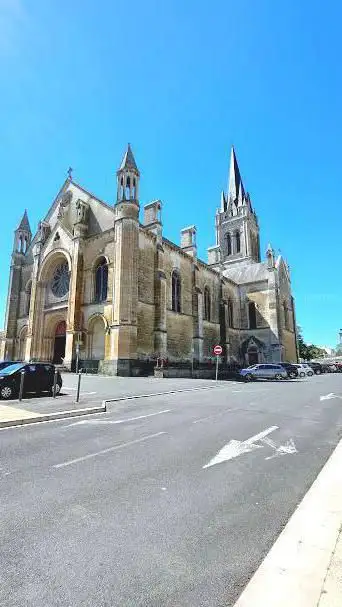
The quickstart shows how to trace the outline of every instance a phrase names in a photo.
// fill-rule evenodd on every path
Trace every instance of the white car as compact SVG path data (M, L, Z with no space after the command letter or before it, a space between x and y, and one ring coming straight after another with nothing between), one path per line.
M295 364L295 365L298 369L298 376L302 378L308 376L313 376L314 374L314 372L310 365L304 363L302 364Z

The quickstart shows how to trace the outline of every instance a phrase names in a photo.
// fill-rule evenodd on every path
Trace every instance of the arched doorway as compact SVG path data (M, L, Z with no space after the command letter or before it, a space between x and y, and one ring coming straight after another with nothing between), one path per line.
M27 337L27 332L28 330L26 325L25 327L23 327L20 333L19 340L19 345L18 358L21 362L25 360L26 349Z
M102 316L97 316L90 321L88 341L88 346L89 358L93 360L103 360L105 356L105 325L104 320Z
M66 321L60 321L57 325L55 330L54 349L53 359L53 363L58 364L62 364L65 356L66 336Z
M258 364L259 360L259 354L257 348L254 346L250 346L247 353L248 357L248 365L250 366L256 364Z

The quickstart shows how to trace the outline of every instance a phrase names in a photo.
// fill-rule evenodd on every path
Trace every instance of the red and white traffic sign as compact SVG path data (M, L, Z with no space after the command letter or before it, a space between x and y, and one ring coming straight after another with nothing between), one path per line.
M213 351L216 356L218 356L222 354L222 350L223 351L221 346L219 345L215 345Z

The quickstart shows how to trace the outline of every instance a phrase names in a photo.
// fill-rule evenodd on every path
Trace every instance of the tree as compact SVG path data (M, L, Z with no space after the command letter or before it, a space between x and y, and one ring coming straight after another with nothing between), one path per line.
M297 338L299 354L299 357L304 360L310 360L323 357L327 355L327 352L323 349L318 347L313 344L306 344L303 337L301 327L297 326Z

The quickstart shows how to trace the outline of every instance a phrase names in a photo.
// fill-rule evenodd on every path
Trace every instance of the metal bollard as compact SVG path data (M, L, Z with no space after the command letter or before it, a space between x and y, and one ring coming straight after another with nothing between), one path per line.
M54 373L53 390L53 398L56 398L56 391L57 379L58 371L55 367Z
M76 401L74 402L79 402L80 393L81 379L81 373L79 373L78 376L78 384L77 388Z
M23 369L21 372L20 382L19 393L19 401L23 401L22 400L24 385L25 372Z

